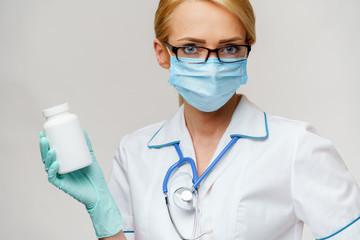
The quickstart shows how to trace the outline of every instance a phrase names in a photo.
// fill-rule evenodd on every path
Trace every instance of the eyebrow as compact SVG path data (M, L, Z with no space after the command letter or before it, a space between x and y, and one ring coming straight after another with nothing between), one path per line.
M206 40L200 39L189 37L186 37L179 39L176 41L181 41L185 40L198 43L202 43L205 44L206 42Z
M189 37L185 37L177 40L178 41L183 41L185 40L197 43L200 43L205 44L206 42L206 40L200 39ZM239 40L243 40L243 38L239 37L232 37L234 38L224 39L220 40L219 42L220 44L225 43L233 42Z
M219 41L219 43L227 43L236 41L241 40L243 40L243 38L239 37L232 37L234 38L224 39Z

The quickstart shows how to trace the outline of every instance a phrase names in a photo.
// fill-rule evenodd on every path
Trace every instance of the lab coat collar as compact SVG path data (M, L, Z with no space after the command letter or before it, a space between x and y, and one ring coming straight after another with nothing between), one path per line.
M269 134L266 114L246 98L243 94L235 110L230 123L225 133L229 134L232 137L236 137L254 139L266 139ZM181 106L172 118L165 123L153 136L148 143L148 148L160 148L172 145L176 143L180 143L180 141L186 132L188 131L186 127L183 111L184 106Z

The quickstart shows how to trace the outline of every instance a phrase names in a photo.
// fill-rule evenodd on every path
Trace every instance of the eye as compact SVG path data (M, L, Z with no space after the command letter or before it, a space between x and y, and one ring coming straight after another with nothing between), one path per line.
M186 54L194 54L198 52L198 48L195 46L183 46L181 50Z
M229 54L236 54L239 50L240 49L236 46L228 46L224 47L224 53Z

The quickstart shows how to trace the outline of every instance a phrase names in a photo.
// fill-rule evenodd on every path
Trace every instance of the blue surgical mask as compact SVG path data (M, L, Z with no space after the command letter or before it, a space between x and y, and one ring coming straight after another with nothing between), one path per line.
M170 76L169 83L174 86L187 103L200 110L206 112L212 112L217 110L223 106L235 93L239 87L247 82L246 60L240 62L230 63L222 63L216 58L209 58L206 63L198 64L191 64L178 61L175 56L171 56ZM196 62L197 58L193 60Z

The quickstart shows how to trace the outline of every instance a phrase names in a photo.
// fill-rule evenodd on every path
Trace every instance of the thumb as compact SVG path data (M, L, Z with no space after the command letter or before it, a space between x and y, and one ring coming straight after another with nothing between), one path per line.
M83 132L85 136L86 141L90 152L92 153L93 151L91 143L87 133L84 129Z
M97 161L94 154L90 140L86 131L84 129L83 131L88 147L89 151L93 160L93 162L97 162Z

